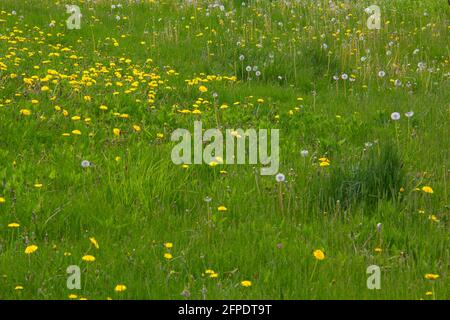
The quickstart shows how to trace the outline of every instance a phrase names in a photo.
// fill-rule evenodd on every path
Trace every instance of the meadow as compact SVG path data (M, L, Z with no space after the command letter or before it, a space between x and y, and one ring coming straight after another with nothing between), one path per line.
M449 135L449 6L447 1L369 0L235 1L118 0L114 1L4 0L0 1L0 299L449 299ZM209 164L175 165L171 159L171 133L180 127L192 131L194 121L202 121L204 128L280 129L280 175L261 175L258 164L231 165L219 161ZM82 15L79 29L68 29L66 5L78 5ZM368 29L366 8L374 4L380 7L380 29ZM367 268L372 265L380 266L380 289L367 288ZM68 289L68 266L80 267L81 289Z

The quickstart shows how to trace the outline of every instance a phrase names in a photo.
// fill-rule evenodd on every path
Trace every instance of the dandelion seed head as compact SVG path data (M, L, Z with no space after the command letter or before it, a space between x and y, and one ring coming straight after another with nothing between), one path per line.
M278 173L275 178L276 178L276 181L279 182L284 182L285 180L285 175L281 173Z
M84 168L87 168L91 166L91 165L90 161L86 160L84 160L81 162L81 166Z
M391 115L391 119L395 121L399 120L401 116L399 112L393 112Z

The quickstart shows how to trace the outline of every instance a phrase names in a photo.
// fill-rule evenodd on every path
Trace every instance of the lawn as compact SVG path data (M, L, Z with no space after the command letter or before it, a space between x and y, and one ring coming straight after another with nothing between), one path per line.
M121 0L114 1L2 0L0 4L0 299L449 299L449 164L450 138L449 51L448 1L366 0L243 1ZM279 130L279 175L261 175L262 163L231 164L223 157L201 164L174 164L172 133L179 128L193 132L196 120L206 129ZM368 27L369 5L380 6L380 28ZM370 288L368 267L376 265L379 288ZM81 20L71 20L65 4L79 6Z

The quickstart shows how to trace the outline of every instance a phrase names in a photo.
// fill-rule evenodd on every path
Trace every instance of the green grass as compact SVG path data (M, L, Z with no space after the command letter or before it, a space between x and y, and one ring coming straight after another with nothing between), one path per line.
M54 0L1 0L0 5L0 196L5 202L0 204L0 299L67 299L69 294L90 299L185 299L180 293L188 291L192 299L449 299L449 205L448 201L449 131L449 91L448 4L444 1L377 1L383 15L380 31L366 28L368 0L346 7L344 1L335 1L339 8L331 11L327 1L291 1L291 7L280 1L223 1L226 10L210 9L206 16L207 1L199 1L198 7L182 5L182 1L113 1L124 6L112 10L110 1L71 1L80 6L83 16L80 30L67 30L65 4ZM193 121L202 119L204 128L242 128L280 129L280 170L287 180L279 185L273 176L259 176L259 165L175 166L171 160L171 132L179 127L193 131ZM66 289L66 267L78 264L82 271L82 290ZM375 264L381 267L381 290L368 290L366 268ZM317 263L312 251L322 249L327 257ZM261 76L245 71L246 66L258 66ZM38 250L28 255L23 252L28 245L38 245ZM320 157L329 158L330 166L319 167ZM97 261L87 263L80 258L90 253ZM81 160L89 160L96 166L82 169ZM126 292L114 292L116 284L126 284ZM391 112L400 112L401 120L391 121ZM345 73L354 81L332 79ZM196 103L202 115L179 112L196 109ZM441 276L434 281L423 278L430 273ZM219 275L211 279L205 270L212 269ZM100 243L97 250L89 240L92 236ZM205 94L197 90L202 83L209 89ZM251 287L242 287L242 280L251 280ZM422 192L423 186L431 186L433 193ZM32 111L30 116L21 115L23 108ZM121 128L120 136L113 135L113 128ZM425 63L425 70L417 71L419 62ZM163 257L168 251L174 256L170 261ZM299 151L308 149L309 155L303 158ZM412 110L415 116L408 118L403 113ZM174 243L171 249L163 247L166 242ZM228 209L225 213L216 209L223 205ZM7 227L12 222L20 224L18 228ZM381 69L387 74L382 78L377 75Z

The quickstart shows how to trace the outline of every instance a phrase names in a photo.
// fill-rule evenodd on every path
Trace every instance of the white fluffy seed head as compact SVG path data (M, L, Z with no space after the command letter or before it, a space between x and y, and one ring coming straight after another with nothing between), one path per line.
M91 163L87 160L83 160L81 163L81 166L84 168L90 167Z
M399 120L401 116L399 112L393 112L391 115L391 119L395 121Z
M276 181L279 182L284 182L285 180L285 175L281 173L278 173L275 178L276 178Z

